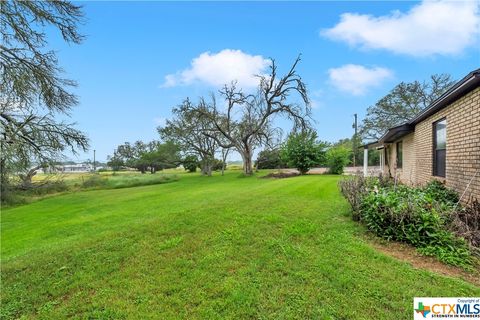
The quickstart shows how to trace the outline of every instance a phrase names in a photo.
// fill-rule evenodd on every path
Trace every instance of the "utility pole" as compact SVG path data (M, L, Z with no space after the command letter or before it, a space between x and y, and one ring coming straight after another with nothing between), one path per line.
M94 157L92 158L94 158L93 162L94 172L96 172L96 150L92 150L94 151Z
M357 139L357 132L358 128L357 123L357 115L355 112L354 117L354 122L352 126L353 127L355 131L354 130L353 145L353 166L356 167L356 161L357 145L356 147Z

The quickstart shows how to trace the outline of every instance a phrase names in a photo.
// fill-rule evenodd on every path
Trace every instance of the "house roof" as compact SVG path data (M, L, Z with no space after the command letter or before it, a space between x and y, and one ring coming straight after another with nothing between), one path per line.
M386 143L390 143L395 141L409 133L414 131L414 126L409 124L410 123L406 123L392 128L391 128L383 135L379 141L380 142Z
M459 81L422 111L409 121L401 125L391 128L377 141L364 145L366 147L383 143L390 143L395 141L409 133L414 131L415 125L443 109L458 99L480 86L480 69L476 69Z

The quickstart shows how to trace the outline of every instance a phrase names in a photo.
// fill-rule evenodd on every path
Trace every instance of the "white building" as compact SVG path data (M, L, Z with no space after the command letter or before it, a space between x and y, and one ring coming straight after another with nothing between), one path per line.
M54 173L52 172L61 173L80 173L93 172L94 168L93 164L89 163L76 163L78 164L73 164L55 165L54 167L50 167L45 169L41 169L43 173ZM97 165L96 170L103 168L102 166L98 166Z

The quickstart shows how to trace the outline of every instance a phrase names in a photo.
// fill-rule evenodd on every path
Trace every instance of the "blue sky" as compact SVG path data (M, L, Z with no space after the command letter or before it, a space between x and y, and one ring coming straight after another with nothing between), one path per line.
M433 73L450 73L457 80L480 66L479 35L479 11L476 2L401 2L194 2L82 2L87 20L81 31L88 36L80 46L64 44L56 33L51 35L50 46L58 52L60 62L68 77L77 81L80 86L74 91L80 96L80 103L72 113L72 118L90 137L92 150L97 149L97 160L105 160L117 145L127 141L159 139L155 128L169 117L171 108L188 96L193 99L218 89L218 83L230 77L237 77L244 86L252 85L249 72L263 73L268 57L275 58L281 71L289 67L300 52L303 58L297 70L307 84L313 103L313 116L320 139L330 141L351 136L354 112L362 119L368 106L373 104L399 82L427 79ZM93 158L91 153L80 155L79 159ZM288 128L285 123L279 122L280 126Z

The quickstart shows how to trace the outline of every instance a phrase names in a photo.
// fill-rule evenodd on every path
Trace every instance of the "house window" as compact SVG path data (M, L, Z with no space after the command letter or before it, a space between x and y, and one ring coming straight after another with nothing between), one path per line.
M446 177L446 118L438 121L433 124L433 176Z
M402 168L403 162L403 145L402 141L396 143L396 158L397 168Z

